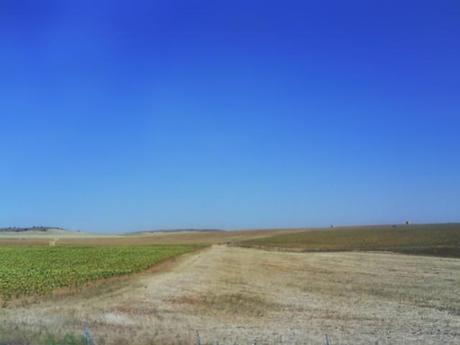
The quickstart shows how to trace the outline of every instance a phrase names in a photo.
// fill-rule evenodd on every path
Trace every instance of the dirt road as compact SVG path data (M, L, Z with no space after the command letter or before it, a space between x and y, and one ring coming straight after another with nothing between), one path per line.
M160 272L143 274L123 283L116 283L113 287L21 307L8 307L1 310L0 319L7 327L14 325L30 330L55 330L81 332L83 321L89 322L94 338L103 337L106 344L150 344L195 343L197 330L203 343L236 344L324 344L325 333L336 344L460 344L460 260L378 253L284 253L220 246L214 246L201 252L187 255Z

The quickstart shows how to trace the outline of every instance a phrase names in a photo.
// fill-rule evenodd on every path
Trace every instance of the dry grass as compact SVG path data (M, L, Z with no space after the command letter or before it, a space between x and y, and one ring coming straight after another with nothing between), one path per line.
M236 314L251 317L261 317L265 315L267 311L272 310L279 309L281 306L276 303L269 301L265 298L257 294L249 293L235 292L231 293L217 294L208 293L194 296L183 296L179 298L172 298L169 302L175 303L179 305L189 305L197 309L203 314L225 316L231 316Z
M253 239L256 239L279 234L296 232L300 229L275 229L269 230L222 231L196 232L173 232L143 233L132 235L118 236L114 235L106 236L78 236L74 237L70 236L60 237L57 243L59 245L82 245L89 246L98 245L102 246L125 245L125 246L140 245L170 244L202 244L206 245L217 244L231 243ZM42 237L30 236L26 234L21 234L10 237L6 236L0 236L0 245L49 245L50 238L43 236Z
M430 225L376 226L309 230L292 233L283 233L265 237L241 241L238 245L245 247L253 247L267 249L313 252L322 251L389 251L410 254L430 255L448 257L460 257L460 224L435 224Z
M458 344L460 335L460 296L457 291L460 284L460 260L395 254L361 253L295 253L267 251L221 246L214 246L195 254L188 254L162 272L141 274L128 283L114 285L112 289L54 300L45 300L38 304L1 309L0 322L7 327L19 326L22 330L32 332L58 329L62 332L81 332L83 321L89 321L94 337L105 336L107 344L194 344L198 330L204 343L249 344L255 341L259 344L324 344L324 333L329 335L333 344L394 344Z
M324 251L390 251L411 254L416 254L451 257L460 257L460 224L434 224L430 225L367 226L335 228L331 229L268 229L237 231L175 232L142 233L130 235L108 236L86 236L82 233L74 237L68 235L60 237L57 242L58 246L74 245L97 246L118 245L123 246L165 244L200 244L204 245L221 244L227 244L268 249L311 252ZM20 233L12 237L0 236L0 245L48 245L51 239L45 236L39 237Z

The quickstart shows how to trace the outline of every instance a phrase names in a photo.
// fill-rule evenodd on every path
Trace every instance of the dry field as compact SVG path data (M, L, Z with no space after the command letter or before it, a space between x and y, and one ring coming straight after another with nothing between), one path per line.
M326 333L334 344L460 344L460 260L456 259L381 253L288 253L214 245L197 253L187 254L173 262L166 263L151 271L91 288L75 295L66 295L25 305L11 305L0 310L0 322L4 328L36 333L49 331L81 333L85 321L89 323L97 344L195 344L197 330L203 343L236 344L323 344Z
M305 229L263 229L259 230L223 231L195 232L191 231L175 232L164 232L140 233L133 235L109 235L107 236L73 232L67 233L63 232L59 233L54 232L41 234L5 233L0 233L0 245L47 245L51 239L58 239L58 245L88 245L92 246L97 245L105 246L122 245L144 245L167 244L202 244L206 245L215 244L232 243L250 240L255 240L280 234L287 234L305 231Z
M302 252L355 251L386 251L406 254L425 255L445 257L455 257L460 258L460 224L456 223L446 224L400 225L358 226L327 229L307 229L294 232L284 232L261 238L254 238L246 239L238 243L239 246L261 248L269 250L282 250Z

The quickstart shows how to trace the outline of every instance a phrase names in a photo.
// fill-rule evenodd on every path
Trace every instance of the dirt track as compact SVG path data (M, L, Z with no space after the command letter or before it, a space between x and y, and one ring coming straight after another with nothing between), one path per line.
M81 332L83 321L88 321L96 338L103 336L107 344L194 343L197 330L203 343L238 344L322 344L327 333L334 344L394 344L460 344L460 260L376 253L284 253L219 246L214 246L199 253L185 256L162 272L145 274L124 282L117 283L110 289L105 288L82 295L72 296L22 307L9 307L0 312L0 321L32 330L44 329Z

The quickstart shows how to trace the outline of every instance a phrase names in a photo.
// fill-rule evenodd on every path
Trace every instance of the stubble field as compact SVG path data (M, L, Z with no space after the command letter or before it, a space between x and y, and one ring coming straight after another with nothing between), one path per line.
M345 251L297 252L301 246L289 248L295 241L285 241L286 247L279 249L279 235L307 238L312 234L297 229L287 233L268 233L259 231L250 235L236 233L226 234L161 234L128 238L129 247L113 245L121 239L100 238L93 245L94 250L103 250L109 245L118 248L129 248L130 253L143 250L133 242L146 243L146 239L178 244L186 238L196 244L206 235L209 243L217 243L208 247L167 260L144 272L107 280L71 292L40 296L31 301L15 300L0 308L0 343L19 345L49 344L49 333L60 339L67 339L69 344L82 344L83 325L88 324L97 344L197 344L198 340L202 344L324 344L326 333L331 344L441 344L456 345L460 343L460 259L454 258L402 254L393 252L368 251L363 247ZM278 244L276 250L262 250L251 247L266 241ZM48 251L57 250L36 243L31 247L22 245L14 247ZM423 232L414 237L413 248L427 243L421 240L428 232ZM248 248L237 247L237 243L248 246L247 240L252 246ZM432 235L442 239L450 233ZM334 246L344 241L336 238ZM65 250L67 243L57 249ZM455 233L450 243L455 243ZM77 338L68 338L72 333ZM441 245L437 241L432 247ZM400 244L407 247L407 241Z

